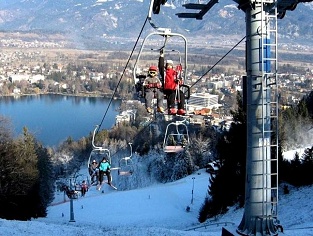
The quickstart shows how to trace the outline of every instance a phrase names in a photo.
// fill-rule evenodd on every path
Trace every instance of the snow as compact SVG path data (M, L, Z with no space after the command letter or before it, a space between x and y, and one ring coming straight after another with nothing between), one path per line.
M200 170L192 175L171 183L161 184L139 189L124 191L115 190L107 185L103 186L103 191L97 191L95 187L91 187L84 197L73 200L73 215L70 210L71 202L62 192L57 193L54 202L48 209L48 217L36 219L28 222L0 220L1 235L23 235L70 236L77 235L81 236L108 235L122 236L132 235L141 236L155 235L192 236L197 235L202 236L221 236L222 226L234 230L238 227L243 215L243 209L230 208L228 213L201 224L197 221L199 210L205 199L210 176L205 170ZM280 194L279 199L278 213L280 222L284 229L283 235L288 236L313 235L313 206L312 202L313 194L313 186L296 189L291 187L288 195ZM196 229L191 229L205 224L209 226ZM190 211L185 211L189 205Z
M300 148L292 150L287 151L283 153L283 158L287 160L289 160L289 161L294 159L296 153L298 153L300 158L301 158L304 153L305 149L310 148L311 148L311 146L307 146L309 147Z

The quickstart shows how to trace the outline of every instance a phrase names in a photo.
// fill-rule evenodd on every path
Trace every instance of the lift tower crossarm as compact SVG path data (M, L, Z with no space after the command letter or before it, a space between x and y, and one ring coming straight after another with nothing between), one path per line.
M197 13L177 13L176 15L180 18L194 18L198 20L202 20L204 15L217 3L218 3L218 0L211 0L206 4L188 3L183 5L181 5L187 9L201 10Z
M187 9L201 10L205 8L207 4L193 3L189 3L181 5Z

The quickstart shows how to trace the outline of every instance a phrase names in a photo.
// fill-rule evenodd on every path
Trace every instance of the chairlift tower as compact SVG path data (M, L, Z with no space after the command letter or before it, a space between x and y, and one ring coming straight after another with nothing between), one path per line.
M257 0L251 2L251 7L246 7L246 58L247 66L246 70L247 74L244 83L246 93L247 131L246 171L245 186L245 206L243 218L236 231L241 235L278 235L277 226L278 222L277 217L278 181L278 109L277 78L277 10L275 0Z
M235 232L241 235L278 235L277 225L278 175L278 107L277 80L277 4L276 0L234 0L239 4L239 8L245 12L246 18L246 75L243 79L244 89L244 98L247 115L247 139L245 191L245 207L242 220ZM199 10L199 13L177 13L178 17L202 19L203 15L218 1L211 0L206 4L198 4L192 3L183 5L188 9Z

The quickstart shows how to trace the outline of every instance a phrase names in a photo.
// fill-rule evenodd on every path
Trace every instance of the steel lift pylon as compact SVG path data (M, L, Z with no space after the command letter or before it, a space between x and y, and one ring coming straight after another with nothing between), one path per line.
M246 176L245 205L244 214L241 222L237 229L237 233L241 235L278 235L278 228L279 222L277 218L278 188L278 113L277 74L277 8L274 0L263 0L259 1L253 1L250 7L246 9L246 56L247 68L246 85L247 137Z
M277 0L255 0L251 1L241 0L236 1L239 5L238 7L246 13L246 75L243 82L246 105L247 119L247 150L246 161L245 206L244 213L241 222L235 232L223 232L229 235L253 235L257 236L268 235L278 235L279 221L277 217L278 193L278 100L277 77ZM218 1L211 0L206 4L189 4L183 5L188 9L200 10L198 13L177 13L178 17L185 18L189 18L202 19L203 15Z

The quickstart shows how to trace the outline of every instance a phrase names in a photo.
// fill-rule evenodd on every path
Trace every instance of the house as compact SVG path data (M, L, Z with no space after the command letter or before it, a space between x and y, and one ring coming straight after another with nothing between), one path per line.
M13 94L21 94L21 90L19 88L15 87L13 90Z
M128 123L135 120L136 116L136 111L132 110L128 110L124 111L120 114L116 116L116 118L115 125L119 124L121 122L126 122Z
M37 83L41 80L42 81L44 81L45 78L44 75L37 74L32 76L31 76L29 80L29 81L32 85L33 83Z
M9 77L10 82L12 83L19 82L23 80L29 81L30 77L30 75L28 74L10 74Z
M221 104L218 104L218 95L214 95L207 93L196 93L190 95L190 98L187 105L186 106L188 111L192 112L196 110L200 110L205 108L210 109L221 106Z

